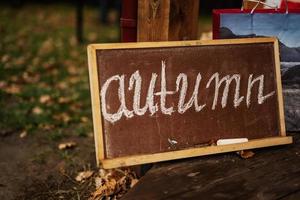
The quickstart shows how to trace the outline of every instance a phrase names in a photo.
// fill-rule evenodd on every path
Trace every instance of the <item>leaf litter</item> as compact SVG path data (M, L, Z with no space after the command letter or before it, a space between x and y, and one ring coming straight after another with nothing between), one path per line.
M99 169L99 170L95 175L94 179L95 185L95 190L92 194L89 200L100 200L117 199L121 198L124 194L138 182L138 179L135 173L129 169L121 170L123 169L117 169L109 170Z

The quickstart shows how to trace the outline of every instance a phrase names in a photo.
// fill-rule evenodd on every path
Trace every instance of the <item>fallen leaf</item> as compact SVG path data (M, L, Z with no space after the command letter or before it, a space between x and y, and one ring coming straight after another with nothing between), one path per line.
M67 70L69 74L74 75L78 74L78 67L74 66L75 65L71 65L67 67Z
M20 133L19 137L22 138L26 137L27 135L27 131L24 131Z
M40 75L38 74L29 74L28 72L24 72L22 75L23 80L27 83L37 83L40 79Z
M65 122L66 123L68 123L71 119L71 118L68 113L63 112L63 113L58 114L53 116L54 119Z
M84 116L82 118L81 116L81 121L85 123L89 121L89 118Z
M67 103L69 103L71 101L70 98L66 97L59 97L58 102L62 104Z
M42 114L43 112L43 110L39 107L37 106L33 108L32 113L38 115Z
M255 154L253 151L249 150L240 150L242 151L238 151L237 153L241 158L246 159L253 157Z
M39 124L39 126L38 127L43 129L44 130L50 130L55 128L56 127L52 124Z
M42 95L41 97L40 95L39 102L42 103L46 103L50 101L51 99L50 95Z
M20 86L15 84L12 84L8 86L3 89L5 92L12 94L19 94L21 91L21 87Z
M68 149L76 147L76 143L74 142L65 142L67 143L62 143L58 145L58 147L61 151L62 150Z
M23 65L25 62L25 57L21 56L22 57L18 57L18 58L14 60L14 64L17 65Z
M0 89L4 89L7 85L8 84L4 81L0 81Z
M81 182L89 178L93 175L94 172L89 170L87 171L85 171L79 172L75 179L76 181Z
M68 79L68 80L71 84L75 84L82 80L79 76L73 76Z
M19 80L19 76L14 75L10 77L10 81L13 82L18 82Z
M111 180L107 180L104 185L102 185L96 189L96 191L92 193L92 198L90 199L97 200L95 199L100 199L105 196L107 197L113 195L115 192L115 188L116 190L117 183L115 179L109 179Z
M101 177L96 177L95 180L95 184L96 188L98 188L102 186L105 182L103 178Z
M135 185L138 181L134 172L133 172L128 169L123 170L121 169L117 169L109 170L99 169L99 171L96 177L95 178L95 183L96 189L92 194L90 200L96 200L109 198L110 199L118 199L122 197L129 189Z
M2 56L1 61L3 63L7 62L10 58L11 57L7 54L6 54Z
M193 172L195 173L190 173L186 176L191 177L197 176L200 172Z
M132 179L131 181L130 188L131 188L140 180L136 179Z
M64 90L62 89L67 89L68 88L68 84L66 82L62 81L56 84L57 89L58 88ZM54 73L53 75L55 75Z
M50 39L45 40L42 44L39 50L38 54L40 55L44 55L48 54L53 51L54 47L53 43L54 45L54 43L52 38L48 38Z

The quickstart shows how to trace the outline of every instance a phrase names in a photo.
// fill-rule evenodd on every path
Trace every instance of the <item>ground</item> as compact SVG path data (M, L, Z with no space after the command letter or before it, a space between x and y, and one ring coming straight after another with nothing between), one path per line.
M12 8L8 6L0 6L0 170L0 199L87 199L94 187L92 182L79 183L74 178L80 170L96 169L93 135L86 50L87 43L95 42L113 42L118 40L119 32L117 24L103 26L100 22L97 8L89 7L84 8L84 31L85 41L82 45L77 43L75 35L75 7L71 5L25 5L19 8ZM58 145L66 142L76 142L76 147L66 150L59 150Z

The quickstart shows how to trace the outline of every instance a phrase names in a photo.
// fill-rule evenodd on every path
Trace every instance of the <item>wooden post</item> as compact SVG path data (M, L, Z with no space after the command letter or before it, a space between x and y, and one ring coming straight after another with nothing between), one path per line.
M139 0L138 3L138 19L137 40L140 41L161 41L168 40L168 33L170 4L170 0Z
M197 39L198 33L198 24L199 4L199 0L184 0L186 1L178 0L171 0L170 12L169 21L169 33L168 40L174 40L172 41L181 40L190 40Z
M137 41L156 41L179 40L188 40L197 39L198 23L199 0L188 0L184 1L180 0L138 0L138 14L137 37Z

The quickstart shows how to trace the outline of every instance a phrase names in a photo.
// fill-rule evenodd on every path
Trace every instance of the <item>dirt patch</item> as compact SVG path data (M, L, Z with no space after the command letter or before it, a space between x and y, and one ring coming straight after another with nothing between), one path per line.
M64 140L70 140L78 142L76 148L66 151L62 151L57 148L57 143L51 143L42 137L27 136L24 138L20 138L18 134L14 133L0 138L0 184L0 199L6 200L7 199L73 199L70 197L77 197L85 198L90 194L93 189L92 182L79 183L74 180L77 172L85 168L95 168L95 160L93 138L67 138Z

